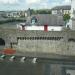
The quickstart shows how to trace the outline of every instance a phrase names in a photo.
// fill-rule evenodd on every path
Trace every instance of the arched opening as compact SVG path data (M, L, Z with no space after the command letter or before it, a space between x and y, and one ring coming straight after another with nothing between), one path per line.
M0 40L0 46L5 46L5 42L1 37Z

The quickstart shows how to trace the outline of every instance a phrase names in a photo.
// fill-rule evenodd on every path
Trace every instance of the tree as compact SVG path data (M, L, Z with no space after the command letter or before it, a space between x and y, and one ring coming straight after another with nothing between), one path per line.
M30 9L31 13L31 15L36 14L36 11L34 9Z
M70 14L64 14L63 17L64 21L69 21L70 18Z
M41 10L36 10L37 14L51 14L51 11L48 9L39 9Z
M37 10L31 9L30 12L31 10L31 15L36 14L51 14L51 13L50 9L41 9Z

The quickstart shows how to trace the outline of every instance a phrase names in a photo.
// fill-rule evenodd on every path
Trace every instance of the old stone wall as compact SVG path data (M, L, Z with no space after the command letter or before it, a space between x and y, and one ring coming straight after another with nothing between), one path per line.
M48 53L64 55L75 55L75 31L69 31L71 30L63 31L55 31L57 32L53 31L48 32L42 31L22 31L11 29L12 30L8 29L9 30L5 29L0 29L0 38L3 38L5 41L5 48L7 47L11 47L11 43L12 43L12 47L18 51L25 53L27 52L32 53Z

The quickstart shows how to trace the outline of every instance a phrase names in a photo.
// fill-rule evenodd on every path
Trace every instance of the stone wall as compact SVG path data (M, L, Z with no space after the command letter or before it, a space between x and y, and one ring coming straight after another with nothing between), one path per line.
M10 29L12 30L8 29L9 30L3 29L5 30L1 29L0 30L0 38L3 38L5 40L5 44L6 42L5 48L7 47L11 47L11 43L12 43L12 47L18 51L25 53L27 52L32 53L48 53L64 55L75 55L75 31L68 31L70 30L66 31L52 31L48 32L42 31L22 31L16 30Z
M24 31L26 32L22 32L22 33L24 33L19 35L18 33L20 39L18 40L17 49L20 51L27 52L31 52L40 53L38 52L43 53L51 53L65 55L75 55L75 53L74 48L75 50L74 46L75 44L74 40L71 40L75 38L75 32L73 31L67 31L55 32L51 32L37 31ZM37 40L33 39L35 40L30 39L32 40L24 38L26 37L30 37L28 38L33 37L50 37L55 39L52 39L48 40L46 39L42 40L44 39ZM62 39L57 39L57 38L61 38ZM21 31L19 32L20 33L21 33Z

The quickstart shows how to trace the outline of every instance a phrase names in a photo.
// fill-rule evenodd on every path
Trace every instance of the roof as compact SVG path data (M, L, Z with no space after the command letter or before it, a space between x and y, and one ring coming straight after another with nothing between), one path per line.
M52 8L51 10L62 10L60 9L65 10L71 10L71 6L70 5L67 5L63 6L57 6Z
M27 22L26 23L27 25L31 25L31 19L34 17L38 18L37 19L37 23L34 24L36 25L40 25L38 26L42 25L45 25L46 24L50 26L63 26L64 24L63 17L61 16L48 14L40 14L36 15L32 15L32 16L27 18Z

